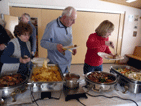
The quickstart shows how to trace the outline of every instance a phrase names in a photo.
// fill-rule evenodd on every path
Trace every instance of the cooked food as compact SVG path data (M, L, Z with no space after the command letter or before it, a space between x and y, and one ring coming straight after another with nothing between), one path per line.
M115 56L109 55L111 56L106 56L107 59L117 59L121 56L117 55L113 55Z
M98 72L94 72L88 75L88 79L94 82L99 83L111 83L115 81L115 78L111 75L105 73L99 72L101 73Z
M61 75L59 71L59 68L56 66L48 66L47 68L43 67L37 67L33 69L33 71L32 75L31 80L37 82L43 82L58 81L62 81Z
M77 45L74 45L74 47L77 47Z
M117 71L124 75L125 76L129 78L129 74L133 73L134 71L135 73L135 70L126 68L122 69L123 68L120 68L115 71Z
M133 79L140 81L141 81L141 73L137 73L133 74Z
M47 66L47 60L45 59L43 63L43 66L41 67L37 67L33 68L32 77L31 75L31 80L37 82L43 82L58 81L62 81L61 75L59 71L59 68L56 66Z
M120 68L115 71L117 71L128 78L135 80L141 81L141 73L140 72L133 69L127 68L122 68L124 69Z
M113 59L116 59L120 57L117 53L116 55L113 56Z
M0 87L5 87L14 86L19 84L23 82L24 80L21 74L15 74L11 75L5 75L0 77Z
M45 59L43 63L43 68L47 68L47 59Z
M69 73L69 74L66 75L64 79L67 80L75 80L79 79L79 76L75 75Z
M71 49L75 47L77 47L77 45L73 45L65 47L62 49L65 50Z

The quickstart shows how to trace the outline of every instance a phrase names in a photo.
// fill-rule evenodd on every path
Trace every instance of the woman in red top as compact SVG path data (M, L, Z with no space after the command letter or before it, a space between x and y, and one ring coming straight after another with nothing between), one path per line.
M97 27L95 31L96 33L89 34L91 35L89 37L86 44L87 48L87 52L85 56L85 60L84 67L83 69L84 73L85 74L89 72L96 71L102 71L103 69L102 65L103 63L103 58L97 55L99 54L96 53L100 52L104 52L107 53L111 55L113 55L110 50L108 46L112 46L110 47L114 48L113 42L109 41L109 38L108 37L110 36L114 29L114 24L111 22L107 20L104 21Z

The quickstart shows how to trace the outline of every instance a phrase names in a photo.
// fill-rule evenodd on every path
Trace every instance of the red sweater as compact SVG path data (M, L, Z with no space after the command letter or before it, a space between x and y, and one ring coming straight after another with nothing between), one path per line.
M100 52L104 52L110 54L111 52L108 46L106 44L105 46L105 41L107 41L110 39L108 38L103 38L100 36L99 36L95 33L94 33L90 35L88 39L86 44L87 48L87 52L85 56L85 63L91 66L98 66L102 64L103 62L103 58L101 58L100 55L99 57L97 53Z

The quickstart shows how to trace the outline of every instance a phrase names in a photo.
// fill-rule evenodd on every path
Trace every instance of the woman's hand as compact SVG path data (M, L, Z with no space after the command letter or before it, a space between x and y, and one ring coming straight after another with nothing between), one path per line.
M25 64L31 61L31 58L27 57L29 56L25 56L22 58L21 56L20 60L20 64L21 63Z
M0 50L3 51L6 47L6 45L4 44L0 44Z
M114 45L112 41L105 41L105 45L109 46L113 48L114 48Z

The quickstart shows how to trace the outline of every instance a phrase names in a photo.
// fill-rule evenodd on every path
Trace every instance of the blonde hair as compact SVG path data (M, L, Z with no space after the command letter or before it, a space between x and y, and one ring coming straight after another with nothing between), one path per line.
M107 31L108 32L112 32L114 29L114 24L108 20L105 20L96 28L95 32L99 35L97 36L102 36L102 37L106 36Z

